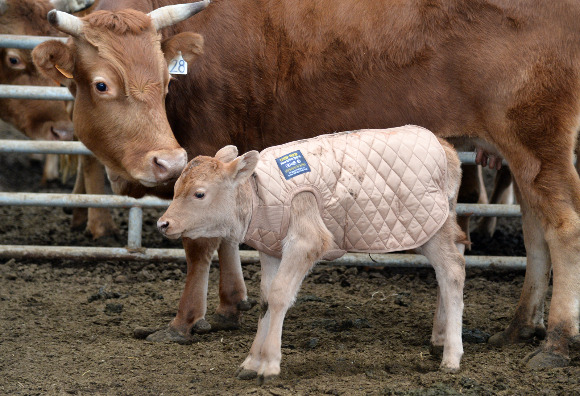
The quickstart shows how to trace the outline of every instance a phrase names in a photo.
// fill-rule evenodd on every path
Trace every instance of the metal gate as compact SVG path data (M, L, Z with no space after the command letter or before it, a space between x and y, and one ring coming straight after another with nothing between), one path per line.
M129 210L128 233L127 247L122 248L100 247L8 245L0 245L0 258L40 258L53 259L58 258L116 260L142 260L151 261L172 260L185 261L184 249L164 249L146 248L141 245L142 227L142 208L166 208L170 201L149 197L138 199L128 197L105 195L59 194L39 193L10 193L0 192L0 205L33 206L125 208ZM424 256L412 254L373 254L371 259L366 253L350 253L328 264L335 265L349 265L403 267L426 267L430 266ZM0 153L28 153L93 155L81 142L53 142L10 140L1 140ZM59 100L74 100L67 88L0 85L0 98ZM457 204L458 215L495 216L516 217L521 215L519 205L501 205ZM526 257L492 256L476 256L466 255L466 267L478 267L525 268ZM7 35L0 35L0 48L31 49L43 41L56 39L66 41L65 38ZM254 251L239 251L242 263L259 262L258 254ZM475 164L475 153L463 153L458 154L463 164ZM212 260L218 260L215 252Z

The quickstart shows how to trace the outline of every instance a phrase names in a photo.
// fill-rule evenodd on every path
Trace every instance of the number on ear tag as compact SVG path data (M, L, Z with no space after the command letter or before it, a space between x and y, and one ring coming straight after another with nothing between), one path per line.
M175 57L169 62L169 66L168 66L170 74L174 74L183 75L187 74L187 62L183 59L180 51L179 51L176 57Z

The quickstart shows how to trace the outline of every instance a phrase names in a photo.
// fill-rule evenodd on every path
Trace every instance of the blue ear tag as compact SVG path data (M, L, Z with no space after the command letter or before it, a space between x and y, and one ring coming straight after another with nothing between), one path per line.
M286 180L288 180L303 173L311 172L311 170L307 162L301 152L298 150L275 159L279 168L284 176Z

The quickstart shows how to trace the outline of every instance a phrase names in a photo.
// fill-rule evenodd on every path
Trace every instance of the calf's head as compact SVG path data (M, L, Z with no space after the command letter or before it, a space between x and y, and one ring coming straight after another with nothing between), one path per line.
M31 139L46 140L73 140L73 125L66 107L66 102L60 101L5 99L0 99L0 118L10 123ZM56 36L59 32L51 28L46 19L46 13L52 8L48 0L0 0L0 34L35 35ZM58 86L55 82L45 76L40 74L33 63L30 50L0 48L0 84L17 85L50 86Z
M77 136L106 166L110 176L122 178L149 187L153 187L173 181L178 177L187 162L186 152L177 142L170 128L165 111L165 98L170 80L167 64L180 50L185 61L192 61L201 51L203 41L200 35L192 33L182 33L161 41L160 29L185 19L206 7L209 1L164 7L146 14L133 10L124 10L116 12L98 11L81 18L54 10L48 14L48 20L56 28L71 35L72 39L66 44L55 41L46 42L36 47L33 53L34 62L45 74L69 87L75 96L73 118Z
M259 159L259 152L251 151L237 158L237 150L235 146L226 146L217 152L216 157L199 156L190 161L176 183L173 201L163 216L159 219L157 224L159 231L169 238L174 239L181 237L195 238L204 237L231 237L234 232L242 227L245 216L251 209L251 198L243 195L240 186L252 175Z

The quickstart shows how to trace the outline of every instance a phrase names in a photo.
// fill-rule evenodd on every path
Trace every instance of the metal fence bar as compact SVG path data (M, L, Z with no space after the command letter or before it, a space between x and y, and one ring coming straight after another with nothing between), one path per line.
M6 206L10 205L19 206L77 207L122 208L144 207L163 208L168 207L171 201L152 197L145 197L138 199L124 196L108 195L72 194L40 193L0 193L0 206ZM487 217L496 216L517 217L521 216L519 205L465 204L458 204L456 211L459 215L471 215Z
M168 206L171 201L152 197L145 197L138 199L124 196L110 195L80 194L37 193L24 193L18 192L12 193L0 192L0 205L31 206L66 207L88 207L107 208L111 207L118 208L145 207L157 207L164 208Z
M69 37L34 36L18 35L0 34L0 48L32 49L42 42L50 40L57 40L66 43Z
M142 208L137 206L130 208L129 212L128 233L128 249L136 249L141 248L142 228Z
M28 153L51 154L89 155L93 153L80 142L76 141L41 141L19 140L14 140L2 139L0 142L0 152L5 153Z
M61 87L45 87L21 85L0 85L0 99L19 99L42 100L57 100L72 101L74 98L67 88Z
M165 262L169 260L185 262L185 251L181 249L157 249L143 248L134 250L125 248L50 246L29 246L5 245L0 248L0 258L33 259L70 259L93 260L112 260ZM321 263L338 266L391 267L409 268L407 267L427 268L432 267L424 256L413 254L402 254L398 253L384 254L347 253L342 257L330 262L322 261ZM513 269L525 269L526 257L492 256L465 256L467 268L490 268ZM240 250L240 256L242 264L259 263L259 255L258 251ZM212 261L218 262L217 253L213 253Z

